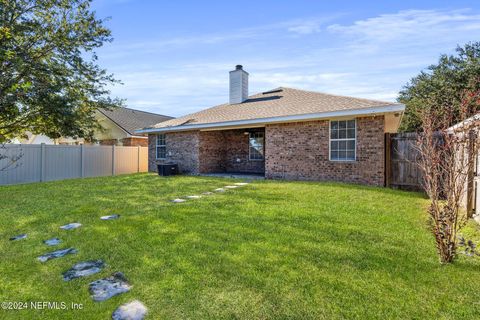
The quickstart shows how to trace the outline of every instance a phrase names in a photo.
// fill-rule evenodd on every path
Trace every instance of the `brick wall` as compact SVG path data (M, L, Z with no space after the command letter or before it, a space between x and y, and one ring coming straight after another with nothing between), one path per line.
M148 145L148 140L145 136L145 138L141 138L129 137L131 138L126 138L122 139L122 142L123 146L138 146L147 147Z
M178 164L180 173L189 174L198 174L199 170L199 131L191 131L187 132L178 132L166 134L167 156L166 160L156 160L156 135L149 135L148 139L149 165L149 171L153 172L157 171L157 164L169 162L173 162Z
M350 162L343 162L329 161L329 121L316 121L266 125L266 157L265 168L266 178L276 179L280 178L298 180L338 181L374 185L383 185L384 181L384 116L357 118L357 160Z
M98 141L100 145L119 145L119 143L117 139L103 139L105 140L100 140Z
M265 161L248 161L248 135L244 134L245 130L231 130L202 132L196 131L172 133L166 133L167 153L167 160L155 160L155 153L156 135L149 135L149 171L156 171L156 164L164 162L174 162L178 164L181 172L193 174L213 172L265 172L266 178L277 179L304 180L337 181L373 185L384 185L384 116L357 118L357 147L356 161L347 162L329 161L329 121L313 121L267 125L265 129Z
M264 161L254 160L249 160L249 135L245 133L245 128L240 130L232 130L224 131L225 142L226 146L226 171L230 172L264 173Z
M226 161L225 156L226 148L225 144L223 131L209 131L205 132L200 132L199 156L200 162L199 173L213 173L224 172L226 168Z
M209 131L204 132L200 132L200 173L236 172L255 173L264 173L264 161L253 160L249 160L249 136L245 134L245 129L239 130Z

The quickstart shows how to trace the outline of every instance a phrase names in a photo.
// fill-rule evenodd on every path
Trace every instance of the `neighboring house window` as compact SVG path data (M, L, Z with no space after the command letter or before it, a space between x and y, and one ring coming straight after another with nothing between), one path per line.
M157 134L156 145L156 158L159 159L165 159L166 157L166 141L165 134L159 134L158 136Z
M340 121L330 121L330 160L335 161L355 161L356 157L356 120L342 120Z
M264 133L262 132L250 132L249 135L249 159L252 160L263 160L264 158Z

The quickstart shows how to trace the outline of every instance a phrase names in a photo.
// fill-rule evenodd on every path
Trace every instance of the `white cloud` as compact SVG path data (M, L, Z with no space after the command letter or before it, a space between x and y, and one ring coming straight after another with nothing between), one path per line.
M470 30L480 30L480 15L470 14L468 10L464 9L462 10L445 11L435 10L406 10L391 14L383 14L376 17L356 21L350 25L343 25L335 24L328 26L327 30L336 33L354 37L357 41L381 43L403 40L409 40L426 39L430 41L440 40L445 37L450 37L458 36L459 32Z
M309 34L316 33L320 32L321 30L319 23L314 21L308 21L301 24L299 24L289 27L287 30L291 32L303 35Z
M282 86L390 101L395 100L399 89L423 68L436 61L441 53L451 52L457 44L477 40L480 35L480 16L469 10L406 10L401 12L380 15L342 24L325 25L330 18L292 20L268 25L196 36L177 37L113 46L105 60L112 67L106 67L126 84L114 88L113 93L128 100L130 107L176 116L193 112L228 101L228 72L238 63L242 64L250 74L250 94Z

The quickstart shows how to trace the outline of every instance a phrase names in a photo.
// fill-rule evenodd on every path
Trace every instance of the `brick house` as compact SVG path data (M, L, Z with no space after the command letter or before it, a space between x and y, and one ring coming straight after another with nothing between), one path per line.
M160 123L174 118L171 117L124 107L119 107L111 110L102 109L98 109L96 117L103 129L103 130L95 132L94 138L100 143L98 144L107 145L140 146L148 146L148 137L144 134L136 134L135 130L143 127Z
M172 117L143 111L124 107L119 107L111 110L99 109L95 112L95 118L103 129L95 131L93 137L96 143L103 145L136 146L148 147L148 138L146 134L137 134L134 130L147 126L151 126L167 120L173 119ZM41 143L53 145L54 144L76 145L86 143L83 138L62 137L55 139L42 134L34 134L27 131L26 137L14 139L12 143L19 144L41 144Z
M264 175L268 179L281 179L337 181L383 186L385 167L384 137L387 132L396 132L404 109L404 105L387 102L326 94L282 87L248 97L248 74L240 65L230 72L230 102L195 113L160 123L136 132L149 135L149 171L156 171L156 164L171 162L177 163L181 172L189 174L226 173L252 173Z

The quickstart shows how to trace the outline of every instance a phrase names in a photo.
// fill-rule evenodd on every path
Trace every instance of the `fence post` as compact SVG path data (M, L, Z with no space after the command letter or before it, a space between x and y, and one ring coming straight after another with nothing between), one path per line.
M140 148L142 147L138 146L137 147L137 173L141 172L140 171L140 151L141 149Z
M115 145L112 145L112 176L116 175L115 174Z
M46 181L45 180L45 176L46 158L45 143L41 143L41 155L40 160L41 158L40 173L40 182Z
M84 146L82 143L80 146L80 175L83 179L84 175Z
M386 133L385 136L385 187L390 187L391 181L391 137L390 133Z

